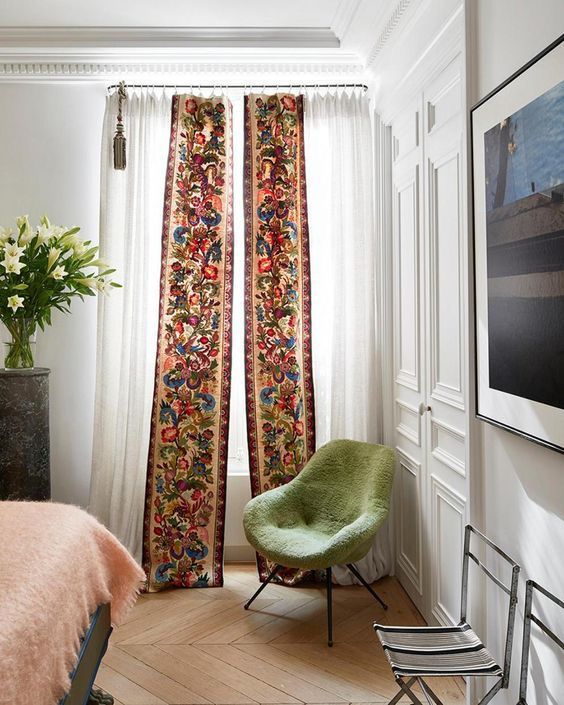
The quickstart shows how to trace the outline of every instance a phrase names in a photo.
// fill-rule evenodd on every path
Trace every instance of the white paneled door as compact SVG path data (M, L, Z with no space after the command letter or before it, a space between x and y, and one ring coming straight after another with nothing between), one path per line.
M396 495L397 575L429 623L456 623L459 617L462 536L466 518L467 491L466 462L467 369L466 340L466 258L467 238L464 186L462 64L459 55L429 81L392 121L393 177L393 254L395 437L398 454L398 478Z

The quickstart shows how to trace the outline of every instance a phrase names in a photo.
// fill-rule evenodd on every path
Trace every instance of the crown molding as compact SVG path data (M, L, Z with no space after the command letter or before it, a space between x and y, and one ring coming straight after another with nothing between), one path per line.
M341 0L331 23L331 28L336 37L341 41L348 31L356 16L362 0Z
M379 33L376 41L370 50L366 59L366 66L370 68L391 38L409 9L414 4L414 0L399 0L394 9L381 29Z
M52 47L125 48L173 48L208 47L239 47L338 48L340 44L339 39L331 28L291 27L189 27L58 27L0 27L0 47L21 47L44 48Z
M228 82L251 80L261 82L264 76L276 76L282 74L302 80L306 74L314 81L317 77L321 82L332 81L364 81L364 67L356 55L300 51L296 52L221 52L215 51L195 52L149 52L125 53L115 52L95 53L81 52L69 53L37 51L22 53L10 53L0 49L0 81L66 81L96 81L129 77L144 78L165 77L167 82L186 81L187 76L196 81L204 75L212 75Z

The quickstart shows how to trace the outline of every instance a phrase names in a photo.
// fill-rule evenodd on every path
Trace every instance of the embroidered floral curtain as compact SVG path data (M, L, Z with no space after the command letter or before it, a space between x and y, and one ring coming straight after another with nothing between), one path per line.
M170 585L185 587L221 586L223 581L223 550L225 506L226 460L229 410L232 272L232 202L231 106L225 98L209 99L175 94L172 103L172 123L164 209L159 330L146 497L143 560L150 591Z
M290 481L298 474L315 451L315 425L311 352L310 297L310 276L303 119L303 97L288 94L262 95L245 96L245 179L246 235L245 252L247 425L251 481L253 496ZM291 583L303 577L299 571L289 570L283 576L284 582ZM265 559L258 555L259 572L264 579L268 571Z

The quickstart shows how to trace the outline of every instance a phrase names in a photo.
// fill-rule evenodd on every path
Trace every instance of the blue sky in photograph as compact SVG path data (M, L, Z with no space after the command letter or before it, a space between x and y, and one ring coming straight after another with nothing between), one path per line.
M564 80L510 116L509 125L508 143L504 142L504 146L507 151L507 171L503 206L530 195L534 192L545 191L564 182ZM497 125L486 132L484 137L486 172L486 205L488 211L492 209L496 190L500 161L499 155L501 136L501 125Z

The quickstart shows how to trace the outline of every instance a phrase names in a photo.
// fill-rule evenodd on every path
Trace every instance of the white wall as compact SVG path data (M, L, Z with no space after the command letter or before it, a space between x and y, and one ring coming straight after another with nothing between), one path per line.
M57 224L81 225L83 237L98 242L100 149L105 87L97 84L54 84L0 83L0 224L10 224L18 214L29 213L33 223L44 212ZM96 302L92 298L83 303L78 299L73 302L71 315L54 314L52 327L44 334L38 333L36 364L51 368L50 389L52 495L55 500L86 505L88 499L91 460L95 370Z
M564 456L483 423L480 473L484 504L483 527L488 535L502 546L522 567L523 578L520 590L511 687L496 697L498 705L515 705L517 700L521 645L521 625L523 616L524 580L533 578L560 596L564 597ZM472 68L474 72L475 99L485 95L544 48L564 31L564 3L560 0L543 0L539 2L523 0L471 0L471 10L474 14L475 28ZM564 701L564 659L557 659L556 647L550 648L546 640L535 638L531 657L532 675L528 698L529 705L544 703L555 705ZM490 645L500 651L499 635L506 611L505 599L490 599L487 610ZM552 622L554 629L558 627L562 638L563 619L560 613L559 623ZM555 615L544 608L544 602L539 612L554 619Z

